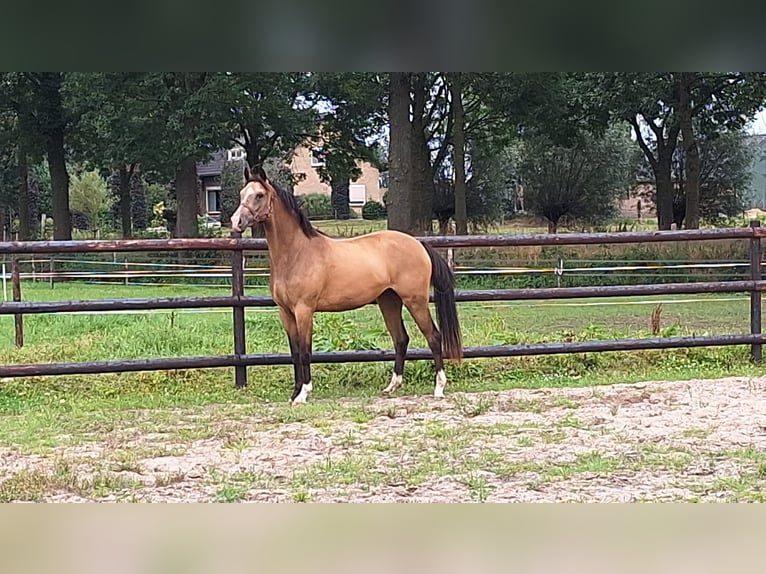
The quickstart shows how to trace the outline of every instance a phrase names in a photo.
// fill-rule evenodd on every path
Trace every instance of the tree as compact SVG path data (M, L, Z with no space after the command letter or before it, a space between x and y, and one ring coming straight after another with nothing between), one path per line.
M128 238L132 236L134 224L139 228L145 227L146 213L145 206L134 209L133 205L139 165L146 171L156 167L158 160L163 154L160 148L163 143L162 134L165 128L165 117L155 112L161 95L152 90L150 73L70 73L68 80L68 98L73 109L80 119L73 135L75 155L82 163L98 168L106 168L114 173L112 185L118 199L117 209L123 237Z
M652 73L621 72L617 73L584 73L581 79L583 99L587 100L586 104L615 120L627 121L632 127L638 143L648 162L655 179L658 228L662 230L670 229L673 217L673 188L671 178L671 162L677 146L680 130L675 107L672 81L669 73Z
M697 182L700 170L696 140L703 134L710 135L741 128L762 104L766 93L766 75L762 73L715 73L685 72L621 73L588 73L578 75L582 88L580 96L593 113L627 121L633 127L638 143L650 166L656 181L656 201L659 229L669 229L673 220L674 187L671 176L673 158L679 143L679 137L683 132L682 144L690 161L688 170L692 189L687 196L688 210L691 215L686 227L698 227L699 186Z
M240 198L239 194L245 182L244 177L245 160L236 160L232 161L226 161L223 166L221 176L221 196L220 194L221 222L229 221L234 212L240 204ZM268 176L271 177L270 171Z
M70 202L70 209L83 215L87 220L88 226L96 238L99 228L99 222L101 215L111 207L111 199L106 183L96 170L84 172L80 175L73 175L71 179Z
M227 124L230 138L245 149L248 163L252 166L261 165L269 158L291 154L297 146L317 133L317 112L314 106L310 75L302 72L277 73L267 72L248 73L234 72L216 74L211 80L211 92L216 92L218 98L227 103Z
M468 218L467 214L466 193L465 152L465 116L462 99L463 98L462 77L461 71L451 74L450 89L452 107L454 136L453 140L455 179L455 214L456 234L461 235L467 234L467 224Z
M69 209L69 176L67 171L65 141L67 133L74 119L64 107L62 89L65 79L65 74L60 72L30 72L25 74L31 85L34 115L37 132L42 136L49 169L52 189L52 213L54 221L54 240L71 240L71 215Z
M741 130L747 121L761 108L766 97L766 73L725 73L673 72L675 94L686 164L686 192L685 227L698 229L701 212L701 160L698 140L718 133Z
M599 126L595 120L587 118L577 102L577 91L570 77L564 74L520 73L464 73L459 74L459 86L454 73L446 74L450 98L441 100L437 89L430 105L439 109L430 111L432 142L430 146L435 177L434 214L440 224L440 232L444 233L449 219L454 215L459 233L464 233L469 222L473 225L485 225L502 218L502 205L517 187L509 178L514 166L508 155L513 143L522 137L541 136L561 145L573 145L586 130ZM458 205L465 209L465 215L456 213ZM465 180L465 192L461 189Z
M449 106L448 85L443 73L390 73L389 113L390 133L389 160L389 228L402 230L412 234L431 233L436 189L435 181L450 150L453 119Z
M148 91L160 105L154 112L165 120L161 136L161 154L151 167L173 181L172 192L175 196L176 212L170 216L175 218L175 237L198 237L199 183L195 164L231 142L228 122L231 102L224 99L225 93L221 93L219 81L220 74L183 72L185 73L152 73L146 79Z
M325 164L318 168L320 179L330 185L332 207L335 218L346 219L350 218L349 195L349 182L361 176L360 160L382 168L378 144L385 120L386 77L373 73L317 73L314 79L314 90L324 107L329 108L322 114L318 141Z
M389 164L389 179L390 183L388 199L388 228L414 234L421 230L413 208L414 180L413 151L413 130L410 121L410 90L412 74L408 72L391 72L390 77L389 113L390 131Z
M18 216L18 236L22 241L34 238L37 226L35 197L34 190L30 190L31 168L42 160L42 153L45 143L37 122L33 85L27 73L3 73L0 77L0 119L3 137L0 144L6 157L4 164L7 171L5 176L6 194L5 204L8 214ZM16 189L16 193L11 193L10 188Z
M628 189L634 171L631 164L630 143L626 135L619 129L613 128L602 137L587 136L583 143L568 147L554 145L547 138L536 136L527 140L523 144L519 168L527 209L547 220L549 233L556 233L560 224L565 221L597 223L605 220L616 212L616 198Z
M703 136L696 141L699 151L700 164L699 187L699 216L701 221L717 222L723 217L729 217L737 215L743 207L743 197L752 175L750 167L754 152L747 136L743 131L739 131ZM688 159L684 150L680 147L673 156L671 168L671 177L673 185L673 222L679 228L686 225L685 221L688 202L687 195L689 187L688 178ZM650 201L654 201L655 191L651 189L646 195ZM646 171L646 162L640 168Z

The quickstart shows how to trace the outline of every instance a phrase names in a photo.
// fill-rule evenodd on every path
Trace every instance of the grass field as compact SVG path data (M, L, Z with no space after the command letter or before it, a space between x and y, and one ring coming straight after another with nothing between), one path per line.
M441 404L411 397L433 392L433 371L430 361L408 362L399 399L376 399L390 377L391 364L314 365L314 403L298 409L286 405L293 379L291 367L249 368L249 386L243 391L234 390L232 369L183 370L125 374L14 379L0 382L0 455L6 463L0 475L0 500L208 500L226 502L245 500L342 500L352 492L419 493L420 499L487 500L508 498L510 485L529 493L593 475L610 477L625 467L643 476L657 468L682 472L700 463L697 455L735 460L737 473L716 474L716 483L685 491L681 499L757 500L766 479L766 461L758 450L709 451L701 446L714 430L702 423L686 421L677 432L684 445L639 446L640 461L616 446L577 448L582 434L605 436L599 421L603 414L652 406L650 399L620 399L616 403L579 388L646 381L677 381L732 376L763 377L766 368L749 364L746 347L467 360L448 367L448 401ZM465 346L650 336L650 313L662 302L662 336L748 332L749 305L747 296L721 295L569 301L540 301L459 305ZM31 315L25 317L26 346L20 350L13 347L13 317L0 316L0 360L2 364L231 354L233 346L230 310L214 312L156 312L147 314ZM314 349L318 351L392 347L376 307L344 313L316 315ZM223 294L228 290L214 287L143 286L24 283L24 300L85 299ZM251 309L246 312L247 352L287 352L286 340L274 309ZM412 347L425 347L425 341L405 313ZM597 413L586 419L583 392L597 403ZM558 459L565 445L573 455L565 460ZM621 433L611 426L608 434L620 441ZM280 458L266 469L257 454L265 460ZM657 499L644 489L637 499ZM664 485L660 498L675 497ZM509 461L507 452L526 453ZM549 419L528 421L528 413Z
M650 316L658 302L663 302L661 335L740 333L748 331L748 299L742 295L705 296L514 302L491 304L459 304L465 346L650 336ZM0 316L0 359L4 363L75 361L231 354L233 345L230 310L205 312L166 311L140 315L116 314L29 315L25 319L25 348L14 349L12 317ZM465 361L460 365L450 365L450 389L464 391L636 381L649 377L711 376L751 372L757 368L747 364L747 349L740 347L621 353L610 353ZM7 381L0 388L0 410L19 412L64 393L67 401L90 401L102 397L114 402L115 408L159 404L189 406L244 399L231 389L231 369L213 370L51 378ZM392 348L377 308L372 305L357 311L315 316L315 351ZM391 364L314 365L315 397L373 396L385 385ZM137 287L67 284L50 289L46 284L25 284L24 300L40 300L197 295L223 292L219 289L198 287ZM247 352L287 352L287 342L274 309L249 309L246 314ZM249 368L250 385L245 393L247 399L282 401L288 397L292 372L290 367ZM403 393L428 393L432 387L431 362L408 362ZM425 347L425 342L408 314L404 313L412 347Z

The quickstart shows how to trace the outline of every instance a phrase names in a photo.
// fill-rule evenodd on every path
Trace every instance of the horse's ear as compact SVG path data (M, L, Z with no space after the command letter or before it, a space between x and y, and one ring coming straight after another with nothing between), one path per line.
M255 169L256 170L256 174L255 174L257 178L264 182L268 182L268 179L262 165L258 165Z
M248 166L246 162L244 169L244 174L245 182L247 182L251 181L251 174L249 166Z

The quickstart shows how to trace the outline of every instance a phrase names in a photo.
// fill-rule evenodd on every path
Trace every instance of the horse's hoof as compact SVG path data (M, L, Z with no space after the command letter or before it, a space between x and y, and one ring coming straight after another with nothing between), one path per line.
M311 382L303 384L303 385L301 390L298 395L291 399L291 403L294 404L306 403L308 397L313 390L313 386Z

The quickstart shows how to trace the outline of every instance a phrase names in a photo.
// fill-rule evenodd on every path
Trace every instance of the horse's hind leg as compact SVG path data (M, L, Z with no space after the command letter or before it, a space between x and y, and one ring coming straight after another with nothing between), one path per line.
M447 380L443 365L442 344L442 336L432 319L428 304L428 297L424 298L416 298L405 300L404 303L413 318L426 339L433 356L436 373L434 396L440 398L444 397L444 391Z
M377 300L387 328L392 338L395 350L395 357L394 368L390 384L384 389L383 394L389 394L397 390L402 383L404 363L409 340L402 317L402 300L393 290L386 290Z

